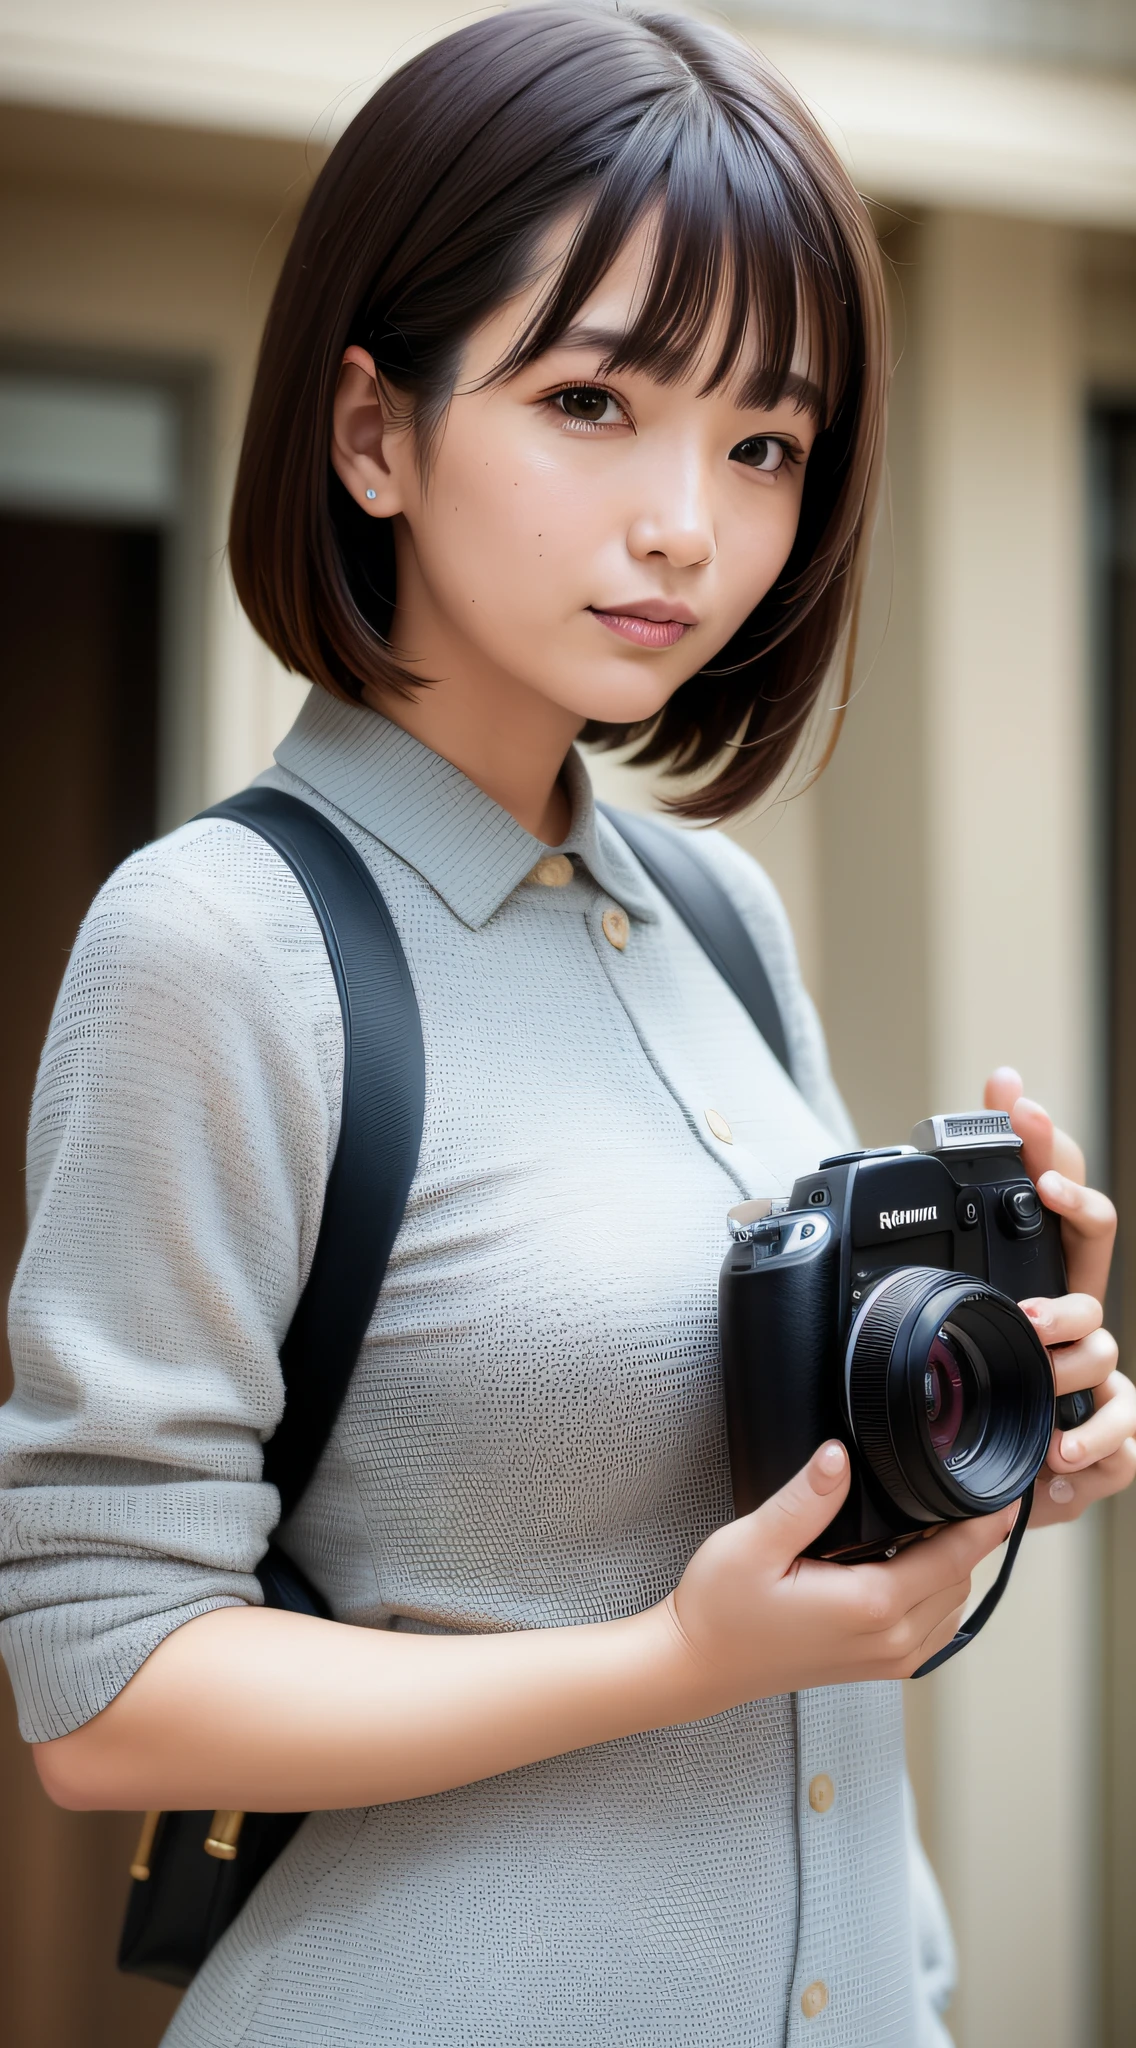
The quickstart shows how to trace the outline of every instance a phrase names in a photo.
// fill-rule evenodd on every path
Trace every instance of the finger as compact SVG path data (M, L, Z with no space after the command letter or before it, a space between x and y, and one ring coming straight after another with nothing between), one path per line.
M1042 1106L1024 1095L1021 1075L1009 1066L998 1068L988 1079L984 1092L984 1107L1001 1111L1009 1116L1016 1132L1023 1140L1023 1165L1035 1182L1040 1172L1055 1167L1075 1179L1085 1180L1084 1156L1074 1140L1056 1127Z
M1055 1168L1075 1181L1083 1182L1085 1178L1085 1164L1083 1152L1072 1138L1055 1126L1047 1111L1035 1101L1022 1094L1009 1111L1014 1129L1022 1140L1022 1163L1035 1183L1041 1172Z
M963 1623L965 1616L965 1605L952 1612L939 1626L928 1631L913 1654L906 1658L898 1675L905 1678L913 1676L925 1662L949 1646Z
M923 1541L907 1546L894 1561L846 1567L853 1626L856 1620L866 1632L887 1630L923 1601L967 1581L978 1563L1007 1539L1017 1515L1018 1503L994 1515L945 1525Z
M927 1642L950 1641L963 1617L971 1591L971 1580L967 1578L935 1594L912 1609L894 1629L879 1640L886 1656L900 1667L902 1675L906 1675L920 1663L928 1653Z
M1127 1488L1136 1476L1136 1440L1129 1436L1113 1454L1072 1476L1062 1471L1056 1473L1048 1462L1039 1478L1035 1507L1030 1524L1042 1527L1074 1519L1097 1500L1109 1497Z
M1037 1180L1038 1193L1046 1206L1061 1218L1063 1242L1070 1292L1086 1292L1100 1300L1105 1295L1117 1225L1116 1211L1107 1197L1054 1170L1047 1170Z
M1002 1066L995 1070L986 1082L983 1099L985 1108L1010 1114L1016 1102L1022 1097L1023 1089L1022 1076L1010 1066Z
M1115 1208L1106 1195L1055 1169L1048 1169L1039 1177L1038 1190L1044 1203L1070 1225L1076 1234L1092 1242L1105 1241L1110 1243L1116 1232L1117 1220Z
M1097 1395L1098 1404L1093 1415L1074 1430L1056 1434L1049 1456L1055 1470L1061 1472L1080 1469L1113 1455L1129 1435L1136 1434L1136 1386L1120 1372L1113 1372Z
M1052 1120L1042 1106L1021 1093L1020 1079L1013 1069L1000 1069L998 1073L1000 1101L997 1106L1005 1110L1016 1133L1022 1141L1022 1166L1036 1183L1039 1174L1057 1165L1057 1134ZM1011 1080L1018 1082L1018 1093L1009 1100Z
M785 1571L815 1542L845 1502L850 1482L850 1465L845 1445L834 1439L821 1445L805 1467L749 1517L754 1537L759 1539L774 1568Z
M1057 1396L1082 1390L1101 1388L1116 1369L1118 1361L1118 1346L1110 1331L1099 1330L1079 1343L1059 1348L1050 1353Z
M1029 1319L1041 1340L1047 1347L1074 1344L1099 1329L1103 1319L1103 1310L1099 1299L1086 1293L1077 1293L1056 1297L1031 1297L1020 1302L1019 1306Z

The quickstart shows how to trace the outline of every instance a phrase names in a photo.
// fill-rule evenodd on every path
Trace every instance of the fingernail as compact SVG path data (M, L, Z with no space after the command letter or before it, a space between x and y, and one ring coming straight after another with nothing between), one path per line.
M835 1488L845 1474L847 1460L844 1446L837 1440L832 1440L822 1446L815 1455L813 1462L813 1488L825 1494Z
M1048 1490L1050 1498L1059 1505L1067 1504L1075 1498L1075 1488L1070 1480L1060 1476L1055 1478L1050 1482Z
M1063 1458L1069 1463L1077 1463L1083 1455L1083 1443L1081 1439L1071 1434L1067 1434L1062 1437L1061 1451Z
M1067 1197L1068 1185L1065 1177L1055 1169L1048 1169L1039 1178L1037 1184L1038 1190L1052 1199L1061 1199Z
M1019 1305L1038 1331L1049 1331L1053 1326L1054 1319L1050 1307L1045 1302L1035 1301L1033 1302L1024 1302Z

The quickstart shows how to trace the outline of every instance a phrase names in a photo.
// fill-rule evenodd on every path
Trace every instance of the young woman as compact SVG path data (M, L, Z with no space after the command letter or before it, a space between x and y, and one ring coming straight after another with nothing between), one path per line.
M236 493L231 554L241 601L277 655L318 684L266 779L332 817L382 885L410 961L426 1039L428 1107L419 1166L385 1285L332 1440L282 1542L331 1603L334 1622L264 1610L254 1570L279 1513L260 1466L283 1403L277 1352L308 1270L338 1126L343 1050L337 993L308 900L274 852L238 824L198 821L132 858L99 895L74 951L51 1030L32 1117L30 1239L12 1303L18 1389L4 1419L6 1656L45 1785L64 1805L312 1810L191 1988L167 2037L176 2044L383 2044L383 2048L754 2048L797 2038L901 2048L938 2030L926 1984L934 1937L914 1927L898 1679L951 1637L977 1561L1005 1539L1013 1512L947 1528L885 1565L799 1563L846 1493L847 1453L828 1442L775 1501L732 1522L714 1316L727 1206L782 1190L849 1134L778 901L762 873L722 836L697 843L761 946L788 1029L792 1082L592 798L575 739L623 742L696 778L678 811L721 820L756 799L797 747L848 622L880 458L885 365L883 290L870 224L836 160L784 83L730 38L687 20L566 5L480 20L406 65L359 114L316 183L269 318ZM1112 1212L1079 1184L1074 1151L1001 1075L1045 1195L1064 1220L1074 1295L1034 1309L1067 1386L1097 1386L1097 1412L1075 1441L1054 1439L1038 1520L1072 1514L1132 1476L1136 1399L1099 1324Z

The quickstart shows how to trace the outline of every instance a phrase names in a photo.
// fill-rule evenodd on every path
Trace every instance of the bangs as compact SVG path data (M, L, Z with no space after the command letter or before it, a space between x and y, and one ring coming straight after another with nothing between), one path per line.
M644 221L654 220L649 269L632 323L624 333L600 337L606 372L638 368L665 384L685 380L704 359L713 338L721 342L699 390L704 394L732 384L742 405L769 409L787 398L814 415L821 430L831 426L847 387L856 347L856 290L833 222L801 176L800 162L770 146L776 139L729 120L692 79L688 94L665 101L638 123L608 166L528 326L490 377L502 381L572 337L573 322Z

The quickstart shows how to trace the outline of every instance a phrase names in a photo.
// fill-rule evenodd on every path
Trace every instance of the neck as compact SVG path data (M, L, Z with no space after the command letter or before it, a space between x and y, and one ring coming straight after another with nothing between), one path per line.
M566 837L570 823L570 802L559 778L565 757L580 726L579 718L548 720L524 701L534 693L486 692L469 688L465 680L446 678L416 686L413 698L367 692L365 701L451 763L536 838L553 847ZM544 704L545 713L557 708Z
M425 678L408 697L365 691L365 701L451 763L535 837L552 847L561 843L570 828L570 804L560 779L565 757L583 725L581 717L536 692L521 679L496 668L476 648L456 638L427 606L411 604L412 619L400 602L392 625L391 640L411 675ZM412 594L418 579L407 578ZM403 565L400 561L399 582L403 588Z

